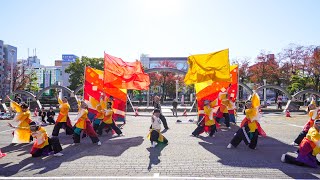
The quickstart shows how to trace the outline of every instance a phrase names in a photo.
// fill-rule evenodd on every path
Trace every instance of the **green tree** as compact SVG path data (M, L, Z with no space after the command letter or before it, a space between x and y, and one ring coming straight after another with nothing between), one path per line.
M28 84L26 85L25 90L30 91L34 93L39 91L39 87L37 81L38 80L37 75L35 71L33 71L28 75L29 81L28 79Z
M76 61L72 63L66 68L65 72L70 74L69 79L70 84L68 87L71 89L75 89L79 86L83 84L84 80L84 68L87 66L89 66L96 69L103 70L104 68L104 58L89 58L85 56L81 56L83 57L76 59Z

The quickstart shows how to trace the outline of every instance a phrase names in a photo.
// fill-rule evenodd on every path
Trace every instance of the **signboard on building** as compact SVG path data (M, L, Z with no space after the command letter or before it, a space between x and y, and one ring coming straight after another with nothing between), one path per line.
M65 62L75 62L76 58L79 58L75 55L71 54L63 54L62 57L62 61Z

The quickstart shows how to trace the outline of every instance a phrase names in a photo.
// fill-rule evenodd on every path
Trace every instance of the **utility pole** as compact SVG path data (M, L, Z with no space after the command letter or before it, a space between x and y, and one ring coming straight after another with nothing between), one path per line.
M13 88L13 62L14 58L15 50L11 49L10 51L12 56L11 61L11 74L10 89L10 96L12 94L14 86Z

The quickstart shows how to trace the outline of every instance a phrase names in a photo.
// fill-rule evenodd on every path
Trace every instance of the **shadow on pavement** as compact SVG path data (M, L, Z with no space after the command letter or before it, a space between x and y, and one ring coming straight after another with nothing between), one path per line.
M319 174L319 168L313 169L315 168L301 167L284 163L282 163L280 159L282 154L289 152L293 152L297 150L297 148L289 145L271 137L259 137L258 142L257 148L253 150L246 146L244 142L241 142L237 148L233 148L229 149L226 148L229 143L234 135L234 133L240 128L237 126L233 126L231 130L225 131L222 127L222 131L218 131L215 135L217 136L213 138L200 136L199 138L206 142L198 142L202 147L216 156L220 159L218 162L224 165L233 167L250 168L264 168L277 169L289 176L296 179L319 179L312 174ZM260 177L263 178L271 178L269 177Z
M0 174L3 176L10 176L14 175L19 172L23 171L40 170L38 174L42 174L59 168L62 163L69 162L73 161L86 156L119 156L125 152L129 148L141 145L143 141L143 136L136 136L138 137L126 138L122 138L120 139L114 138L111 140L103 137L99 137L103 144L100 146L90 143L84 143L74 146L70 145L63 149L62 154L63 152L64 156L60 157L49 156L36 158L32 158L31 155L28 158L24 159L17 164L12 164L12 162L0 164ZM7 152L20 151L24 151L29 152L31 148L31 143L30 145L20 147L17 150L15 146L10 146L4 147L4 150L7 149ZM72 140L69 140L70 137L65 136L60 140L63 145L66 140L71 144ZM89 138L86 138L89 140L81 140L91 142Z
M152 168L152 165L157 165L161 162L159 158L161 155L161 151L168 145L166 144L160 143L154 148L152 148L150 147L146 149L150 152L149 159L149 163L148 168L149 172Z

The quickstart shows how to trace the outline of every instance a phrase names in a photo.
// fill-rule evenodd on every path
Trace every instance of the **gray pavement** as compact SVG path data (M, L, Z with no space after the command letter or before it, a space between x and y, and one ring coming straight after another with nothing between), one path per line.
M53 157L31 158L29 152L32 144L18 145L10 145L11 139L11 131L6 125L8 121L0 120L0 146L3 152L9 153L6 157L0 159L0 176L5 177L23 176L30 177L50 177L95 176L113 178L162 178L169 178L188 177L193 179L200 178L292 178L315 179L320 178L319 168L314 169L282 163L279 159L283 153L293 152L297 149L289 145L299 133L307 119L306 115L296 113L292 113L293 118L285 118L283 114L264 114L261 124L269 137L259 139L257 150L250 150L242 143L235 149L225 149L238 127L234 126L228 131L223 125L221 131L217 132L215 138L209 138L205 133L199 138L189 136L197 125L190 123L177 124L175 120L179 119L185 122L189 119L196 119L196 116L168 117L167 119L170 129L163 134L170 141L167 146L159 145L155 148L150 148L150 143L146 138L150 124L150 117L140 116L127 116L127 123L123 129L125 136L112 138L110 134L105 134L100 138L102 146L93 145L89 138L84 138L79 146L71 146L72 138L68 136L61 129L60 140L63 145L64 157ZM51 134L53 126L46 126L47 132ZM239 124L244 115L239 115L238 120ZM71 120L76 116L72 113Z

